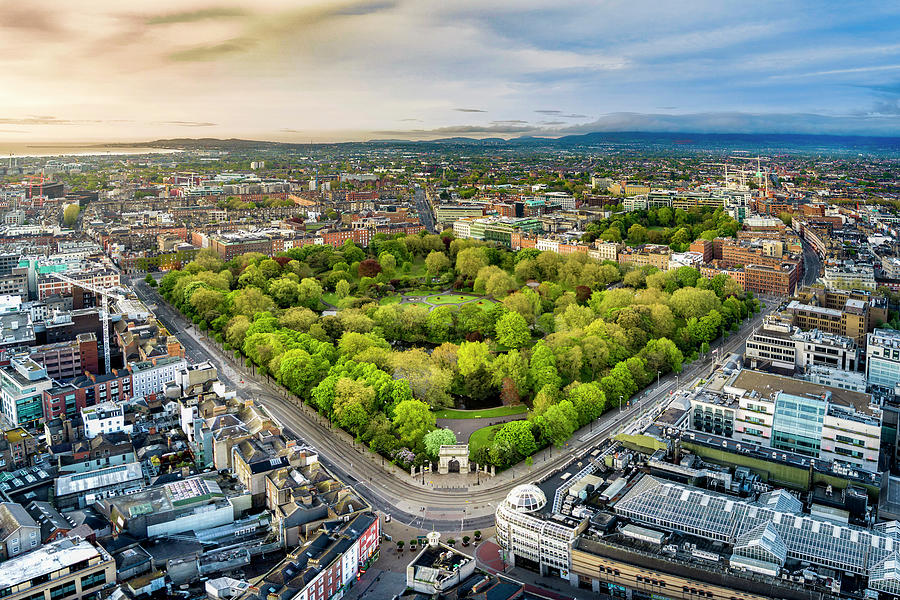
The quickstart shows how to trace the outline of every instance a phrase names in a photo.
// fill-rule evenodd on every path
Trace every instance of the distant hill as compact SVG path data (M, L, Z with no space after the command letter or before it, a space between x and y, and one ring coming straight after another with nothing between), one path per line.
M718 134L685 132L667 133L643 132L594 132L585 134L549 138L528 136L506 139L496 137L480 139L465 137L454 137L430 140L375 139L363 142L319 143L297 143L239 139L195 138L161 139L143 143L104 144L105 147L128 146L205 150L237 150L322 147L361 146L459 147L482 148L554 148L558 149L591 148L610 150L620 149L693 152L716 152L740 150L763 153L838 154L846 155L861 154L883 155L900 153L900 137L885 137L791 134L742 134L728 133Z

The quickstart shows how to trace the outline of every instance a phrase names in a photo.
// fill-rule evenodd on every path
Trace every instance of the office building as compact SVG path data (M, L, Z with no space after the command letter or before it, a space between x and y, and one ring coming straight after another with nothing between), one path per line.
M866 377L869 385L878 386L898 391L900 384L900 332L888 329L876 329L873 333L867 334L866 347Z
M0 396L4 419L11 425L16 425L28 428L36 427L43 418L43 392L51 388L53 381L48 377L45 369L29 357L20 355L10 358L10 366L0 369Z
M552 512L544 492L540 487L530 484L522 484L513 488L496 510L496 524L497 540L503 552L505 562L510 565L521 566L537 571L542 575L567 578L571 567L570 558L570 546L587 525L586 520L569 517Z
M87 407L81 409L82 419L84 426L85 437L91 439L103 434L122 433L130 434L134 426L125 423L124 408L115 402L104 402L99 404Z
M121 494L137 492L144 487L144 479L141 464L136 462L103 468L87 472L62 475L55 480L55 505L60 510L82 509L98 500Z
M791 325L790 321L778 316L773 315L766 318L761 326L752 333L747 340L744 361L751 369L773 370L790 374L797 370L803 370L811 366L822 366L847 371L856 371L860 365L860 351L855 341L847 337L822 332L816 329L805 331Z
M873 265L867 265L857 264L850 266L826 266L824 276L822 280L827 288L843 290L865 290L874 291L876 288Z
M175 381L177 373L183 368L187 366L187 362L182 356L167 356L129 364L132 377L132 396L136 398L163 393L166 384Z
M881 444L881 410L871 404L871 396L845 389L829 388L792 378L742 369L715 393L698 393L691 396L692 428L737 440L762 445L828 461L835 461L858 466L869 471L877 470Z
M43 546L30 553L10 559L0 564L0 597L10 600L51 600L92 598L105 586L116 581L116 561L102 547L80 539L65 538Z

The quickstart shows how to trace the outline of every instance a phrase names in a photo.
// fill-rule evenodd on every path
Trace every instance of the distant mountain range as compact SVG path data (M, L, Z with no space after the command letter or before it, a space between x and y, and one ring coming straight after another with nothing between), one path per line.
M629 149L633 150L678 151L687 153L708 151L713 152L744 150L756 153L770 153L844 155L862 154L883 156L900 154L900 137L849 136L796 134L672 133L637 132L596 132L584 134L549 138L526 136L508 139L498 138L485 138L453 137L430 140L375 139L363 142L319 143L297 143L239 139L193 138L162 139L139 144L106 144L105 147L126 146L137 146L158 148L238 150L353 146L450 146L489 149L508 148L604 149L608 151Z

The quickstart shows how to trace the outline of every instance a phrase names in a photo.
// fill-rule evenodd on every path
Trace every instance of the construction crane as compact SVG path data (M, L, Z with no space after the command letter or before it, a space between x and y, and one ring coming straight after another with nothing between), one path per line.
M96 296L100 297L101 301L101 308L100 315L102 323L104 362L105 374L109 374L111 369L110 350L109 319L109 311L108 306L109 298L119 301L124 300L125 296L116 292L111 288L102 288L86 282L73 279L61 273L50 273L53 277L71 285L91 292Z

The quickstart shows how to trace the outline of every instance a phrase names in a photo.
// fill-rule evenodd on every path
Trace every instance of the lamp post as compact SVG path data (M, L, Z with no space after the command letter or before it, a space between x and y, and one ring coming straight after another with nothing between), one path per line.
M659 369L657 372L657 389L659 388L660 382L660 378L661 372Z
M619 396L620 400L620 409L619 413L621 414L622 410L623 396L621 395Z

